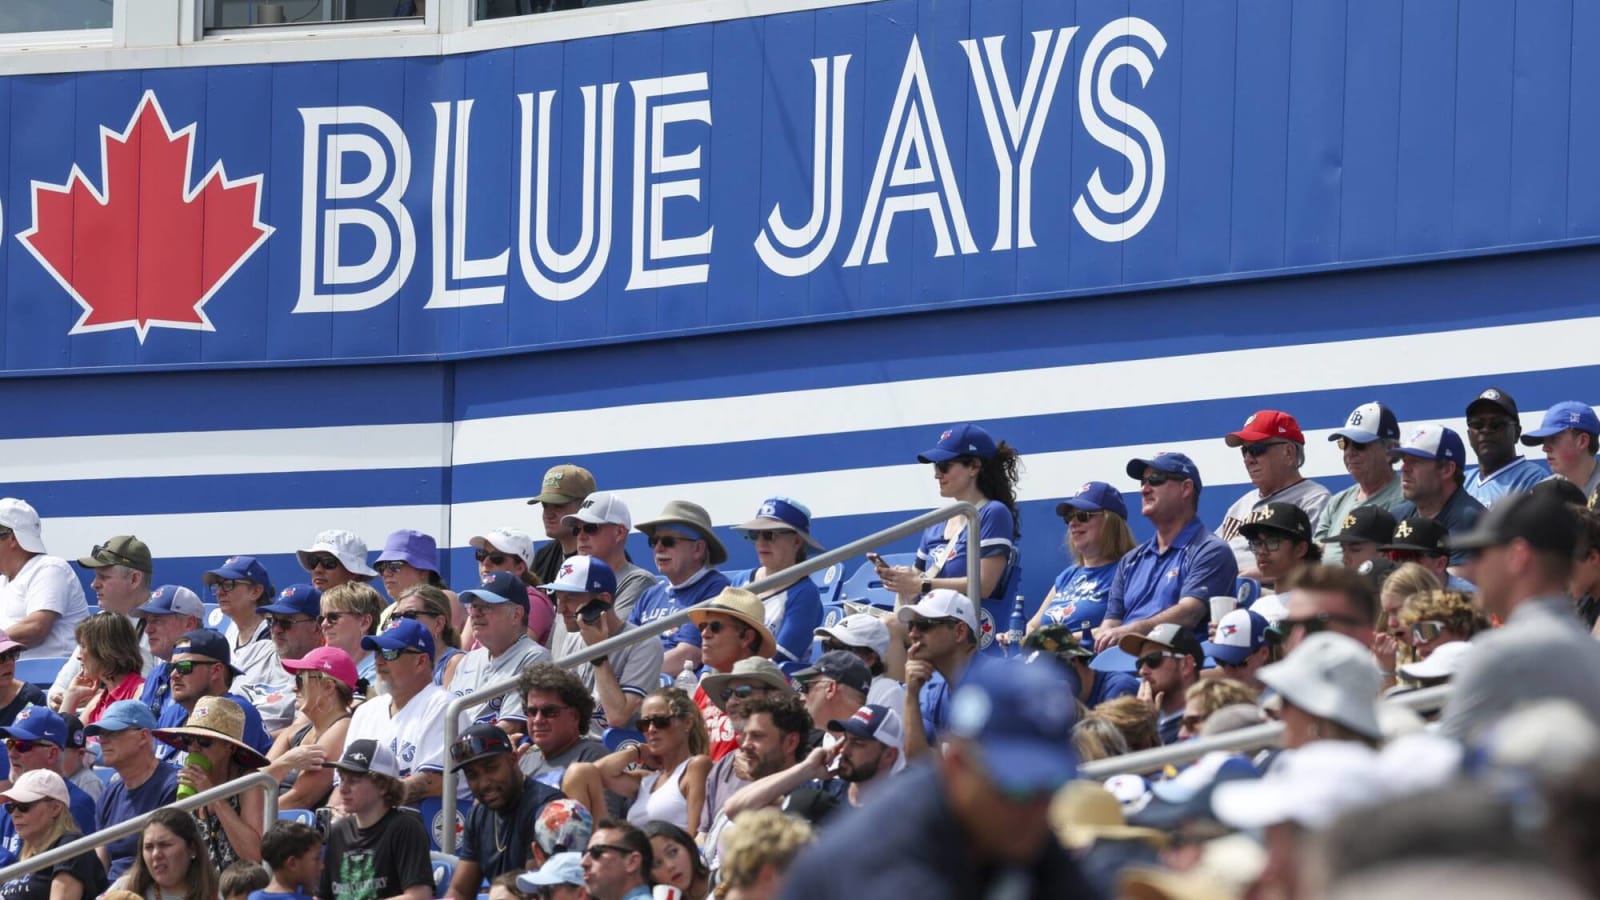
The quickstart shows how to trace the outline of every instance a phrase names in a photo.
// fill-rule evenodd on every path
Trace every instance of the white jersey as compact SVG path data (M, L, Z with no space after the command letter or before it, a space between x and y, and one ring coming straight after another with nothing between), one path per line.
M270 626L263 621L247 644L237 647L237 638L229 638L232 649L232 665L241 671L231 690L249 700L261 714L264 728L268 733L274 733L288 726L296 716L294 679L282 665L278 652L270 637Z
M379 697L358 706L353 714L346 738L346 746L359 739L372 739L387 745L394 755L402 778L418 772L442 773L444 765L444 712L451 698L440 686L430 683L397 712L391 715L391 700L387 697Z
M466 653L459 664L448 688L455 698L469 695L490 684L513 678L529 665L553 660L550 651L524 633L503 654L491 659L487 647L480 647ZM464 729L473 723L495 723L502 719L525 723L522 699L519 692L513 691L464 710L459 725Z
M36 645L20 654L23 659L71 657L76 647L75 629L88 614L88 607L82 585L66 560L51 556L34 555L25 562L14 579L0 576L0 629L9 630L28 615L40 611L56 612L58 616L49 633Z

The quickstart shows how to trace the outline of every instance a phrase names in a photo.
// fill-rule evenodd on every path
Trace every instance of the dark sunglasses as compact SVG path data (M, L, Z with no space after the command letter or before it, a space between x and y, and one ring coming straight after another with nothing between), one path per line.
M733 623L726 622L720 619L712 619L701 623L697 626L698 630L701 634L709 633L714 635L719 634L727 627L732 627Z
M4 805L5 810L9 813L29 813L40 801L33 801L29 802L21 801L7 801Z
M1176 659L1182 658L1183 654L1164 651L1156 651L1141 657L1137 660L1136 668L1159 668L1167 658Z
M630 853L637 852L628 848L614 845L600 844L595 844L590 846L583 851L583 855L591 859L598 860L607 852L615 852L621 855L625 855Z
M197 665L211 666L222 665L221 661L211 660L183 660L170 663L172 673L186 676L192 674Z
M1363 443L1354 441L1348 438L1340 437L1336 442L1339 450L1342 452L1350 449L1365 450L1382 442L1369 442Z
M390 662L397 660L400 656L410 654L421 655L421 651L411 648L404 648L402 649L381 649L379 652L383 660Z
M477 562L483 562L486 560L492 565L498 566L504 564L507 558L506 554L496 551L487 551L480 549L474 551L474 557Z
M342 564L338 559L332 556L321 556L309 560L306 565L306 569L310 571L319 569L331 571L341 568Z
M775 529L773 530L761 530L748 532L746 536L747 540L758 543L771 542L775 542L780 537L794 536L797 533L793 530L787 529Z
M437 614L422 610L408 610L393 613L391 617L391 623L396 619L406 619L415 620L421 616L431 616L438 617Z
M764 695L771 689L765 685L754 685L747 684L723 688L719 695L724 704L735 698L743 700L751 698L758 690Z
M852 647L836 640L829 639L822 642L820 646L824 652L844 651L859 654L861 648Z
M191 750L197 748L203 750L208 750L215 746L218 742L210 738L190 736L183 736L182 741L183 747L187 750Z
M402 561L396 560L376 563L373 567L380 575L398 573L407 565Z
M310 617L300 618L294 618L272 617L268 616L266 620L268 622L271 629L280 631L288 629L298 624L313 622L316 621Z
M1276 447L1286 443L1282 441L1269 441L1248 444L1241 447L1241 451L1242 455L1254 458L1258 458Z
M350 613L335 612L326 614L319 615L316 620L320 624L336 625L344 616L351 615Z
M91 557L97 559L103 554L109 556L125 565L135 566L136 564L128 557L116 551L105 545L97 544L92 548Z
M1435 639L1446 629L1446 623L1438 620L1424 620L1411 625L1410 632L1412 642L1416 644L1426 643Z
M905 624L908 631L913 629L921 631L929 631L940 627L951 626L954 624L953 620L945 619L930 619L914 616Z
M1187 480L1186 476L1179 473L1172 473L1160 471L1147 471L1140 480L1142 485L1153 487L1159 487L1167 483Z
M213 594L220 594L230 592L243 585L251 584L252 582L241 580L230 579L219 581L211 586Z
M541 706L527 706L524 711L526 715L530 720L541 717L547 720L555 719L571 707L559 704L549 704Z
M653 535L649 536L648 541L649 546L654 547L659 546L666 549L673 549L680 540L687 541L692 539L669 535Z
M1102 515L1104 511L1091 511L1077 510L1067 513L1062 516L1064 522L1069 523L1076 522L1080 524L1086 524L1093 519Z
M14 648L0 654L0 664L16 661L22 652L20 648Z
M970 465L974 461L973 457L962 456L951 460L942 461L934 463L934 467L939 474L947 474L951 468L957 465Z
M6 738L4 743L8 751L15 753L22 754L30 752L34 749L41 746L46 746L43 742L39 741L26 739Z
M1316 633L1326 630L1332 622L1350 626L1361 625L1361 620L1347 616L1338 616L1326 613L1320 613L1315 615L1301 618L1287 618L1280 620L1279 625L1282 631L1286 635L1290 633L1296 628L1303 628L1307 635Z
M668 728L677 720L678 716L672 715L664 715L662 716L641 717L637 720L640 731L648 731L654 729L664 730Z
M569 528L571 534L575 536L582 534L593 536L600 532L601 529L611 523L585 523L581 525L574 525Z

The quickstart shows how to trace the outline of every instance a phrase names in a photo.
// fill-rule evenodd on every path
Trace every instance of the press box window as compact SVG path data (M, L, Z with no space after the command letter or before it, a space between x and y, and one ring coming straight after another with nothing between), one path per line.
M99 30L112 28L112 0L0 0L0 33L19 33Z
M426 3L443 0L201 0L204 11L204 26L207 30L279 25L308 26L331 22L374 21L401 18L420 18L426 13Z

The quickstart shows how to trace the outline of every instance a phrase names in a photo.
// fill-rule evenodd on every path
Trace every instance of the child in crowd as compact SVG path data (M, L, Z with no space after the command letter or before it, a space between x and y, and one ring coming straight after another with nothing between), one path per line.
M257 863L241 860L233 863L220 874L219 891L222 900L246 900L252 893L266 889L270 883L271 877L265 867Z
M297 822L280 821L272 825L263 836L261 846L263 860L271 872L270 881L264 889L252 891L247 900L312 900L321 878L322 860L322 838L310 826Z

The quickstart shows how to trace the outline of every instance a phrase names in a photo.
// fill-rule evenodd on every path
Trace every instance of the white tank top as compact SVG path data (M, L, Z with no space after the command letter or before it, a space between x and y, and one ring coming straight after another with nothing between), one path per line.
M678 785L692 756L680 763L668 776L668 784L662 786L660 790L652 790L663 773L658 771L646 775L640 782L639 790L626 816L629 822L639 827L652 820L666 821L688 830L688 812L687 801Z

